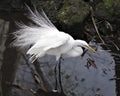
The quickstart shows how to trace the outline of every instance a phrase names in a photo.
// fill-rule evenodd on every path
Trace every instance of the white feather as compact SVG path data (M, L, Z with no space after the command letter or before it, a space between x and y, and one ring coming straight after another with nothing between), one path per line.
M35 9L34 13L27 5L27 7L30 13L30 17L29 18L34 22L40 26L43 27L48 28L52 29L50 28L55 28L56 30L56 28L48 18L44 12L45 11L41 10L41 14L39 14L39 12Z
M53 48L60 47L62 45L67 43L69 38L68 39L67 35L63 37L59 35L62 33L58 32L60 33L56 35L56 33L54 34L50 34L47 36L44 37L46 38L42 38L31 47L27 52L27 54L33 55L33 54L37 56L41 51L42 53L48 51L48 50Z
M30 15L29 17L32 21L38 25L39 26L28 26L23 24L19 24L20 28L18 31L14 32L15 39L12 44L14 45L12 46L25 47L31 45L32 45L30 49L26 53L31 55L31 58L29 59L36 60L38 58L43 56L47 54L51 55L55 55L57 60L63 55L66 57L73 57L81 55L83 51L80 46L84 47L89 45L84 41L82 40L74 40L69 34L59 31L51 22L48 18L42 10L42 12L40 15L36 9L34 14L33 12L32 12L28 6L29 13L30 11Z
M35 13L34 13L28 8L30 13L30 17L29 18L34 22L40 26L28 26L23 24L19 24L20 29L18 31L14 32L15 39L16 40L12 42L13 46L24 47L31 45L33 45L27 52L27 54L30 54L32 56L31 59L34 58L34 60L45 55L46 54L52 55L56 55L57 57L55 58L59 58L61 54L66 50L70 49L72 47L72 45L73 40L74 41L72 37L69 35L63 32L60 32L51 22L47 17L43 11L42 10L42 14L39 14L37 11L37 9ZM61 50L63 49L61 49L62 45L69 43L69 39L71 39L72 43L68 46L71 46L70 48L68 48L64 49L64 51L59 53L59 52L55 53L57 52L55 51L59 51L58 50L58 46L60 51ZM57 48L57 50L56 50L54 49Z
M39 27L37 26L28 26L23 24L19 24L17 25L21 28L19 30L13 33L15 37L15 41L11 44L14 46L17 46L22 47L30 45L35 43L41 39L42 38L44 38L55 32L55 33L60 31L57 30L57 29L51 22L45 14L43 10L40 15L36 9L35 13L32 12L28 6L28 8L30 13L29 18L38 25L39 25Z

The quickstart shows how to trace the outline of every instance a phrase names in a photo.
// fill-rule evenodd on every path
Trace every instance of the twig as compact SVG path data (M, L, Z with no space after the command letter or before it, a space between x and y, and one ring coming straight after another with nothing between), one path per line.
M41 87L43 89L46 91L50 90L51 89L53 88L51 86L45 77L41 68L40 69L40 65L38 61L36 60L34 63L34 65L35 69L31 67L31 66L28 61L28 59L24 56L26 55L22 54L23 58L26 62L27 66L29 67L34 78L36 82L37 80L37 82Z
M90 66L91 66L97 69L97 67L93 59L92 61L90 58L87 58L87 62L88 60L87 65L88 70Z
M113 27L112 26L108 21L105 21L107 28L110 28L111 31L113 31Z
M111 39L110 41L115 47L119 52L120 50L120 49Z
M45 89L43 90L48 91L52 89L52 87L45 76L41 68L40 69L40 65L38 61L36 60L34 63L34 65L35 69L39 76L42 82L42 86L43 88L41 89Z
M33 95L36 94L36 93L37 92L32 89L26 88L17 84L13 84L8 82L6 83L11 87L13 87L20 90L25 91L31 92Z
M24 54L22 54L22 56L26 63L29 68L30 68L32 75L37 83L43 88L42 79L41 81L40 77L31 66L28 61Z
M104 40L101 38L103 37L101 37L96 24L95 21L94 14L92 6L90 6L91 16L93 24L98 35L98 36L103 44L105 44Z

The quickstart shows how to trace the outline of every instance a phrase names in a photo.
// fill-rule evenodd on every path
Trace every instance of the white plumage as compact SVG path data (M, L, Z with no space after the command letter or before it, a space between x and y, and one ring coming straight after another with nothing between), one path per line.
M84 47L89 49L95 52L95 50L90 47L85 41L81 40L75 40L68 34L58 30L51 22L48 18L42 10L41 14L40 15L36 9L34 13L29 9L31 8L28 8L30 12L30 16L29 16L32 21L38 25L39 26L29 26L22 24L20 24L20 29L18 31L14 32L15 39L12 44L14 45L12 46L24 47L32 45L30 49L27 52L27 54L30 54L32 59L34 59L34 60L48 54L48 55L52 55L56 56L56 60L58 60L61 56L68 57L73 57L80 56L83 52L82 48L80 47Z

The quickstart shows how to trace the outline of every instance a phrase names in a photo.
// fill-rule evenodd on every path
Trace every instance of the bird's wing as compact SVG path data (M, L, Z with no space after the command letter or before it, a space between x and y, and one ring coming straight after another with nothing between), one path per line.
M19 30L13 33L13 34L15 38L13 39L15 39L11 45L14 46L24 47L29 45L34 44L40 40L42 38L47 37L45 36L51 34L51 35L55 33L59 33L59 31L51 22L45 14L43 10L40 15L37 10L35 10L35 14L28 6L28 9L30 13L30 14L29 18L38 25L39 25L39 27L37 26L28 26L23 24L19 24L17 25L21 28Z
M65 42L66 44L69 39L69 36L67 35L62 36L54 35L55 36L50 36L47 38L45 38L40 40L30 48L27 52L27 54L29 54L35 58L41 57L46 54L47 50L54 49L52 48L57 48L65 44ZM59 53L59 50L58 51Z

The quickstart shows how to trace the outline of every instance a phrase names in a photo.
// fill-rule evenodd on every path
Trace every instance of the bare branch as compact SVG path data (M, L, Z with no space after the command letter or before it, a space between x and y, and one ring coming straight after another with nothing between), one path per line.
M11 87L13 87L20 90L25 91L31 92L33 95L36 94L36 91L32 90L34 89L31 89L21 86L20 85L7 82L7 84Z
M101 37L96 24L95 21L94 14L92 6L90 6L91 15L92 21L96 31L98 36L103 44L105 44L104 40L101 38L103 37Z

